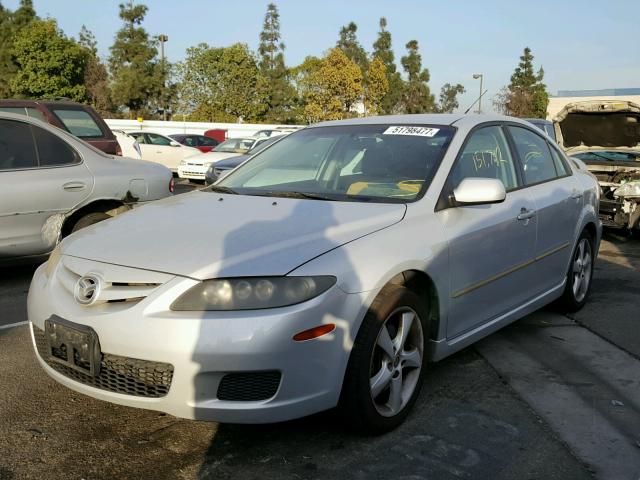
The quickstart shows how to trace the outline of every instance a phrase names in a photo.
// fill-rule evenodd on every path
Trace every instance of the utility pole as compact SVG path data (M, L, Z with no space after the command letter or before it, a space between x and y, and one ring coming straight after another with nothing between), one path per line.
M478 99L478 114L482 114L481 100L483 93L483 74L473 74L473 79L480 79L480 95Z
M161 100L163 111L163 120L166 121L167 99L166 100L165 68L164 43L168 41L168 36L163 34L157 36L160 43L161 66L162 82L162 89Z

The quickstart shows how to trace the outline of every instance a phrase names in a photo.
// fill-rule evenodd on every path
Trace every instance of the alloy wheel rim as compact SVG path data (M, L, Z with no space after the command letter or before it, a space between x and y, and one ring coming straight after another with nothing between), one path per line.
M370 394L374 405L379 414L385 417L395 416L403 410L411 398L418 384L424 352L424 346L422 326L417 313L409 307L402 307L393 311L384 322L378 334L371 359L369 376Z
M585 298L589 288L591 277L592 262L591 249L588 240L583 238L579 243L574 256L572 268L572 279L573 277L572 288L574 297L577 302L581 302Z

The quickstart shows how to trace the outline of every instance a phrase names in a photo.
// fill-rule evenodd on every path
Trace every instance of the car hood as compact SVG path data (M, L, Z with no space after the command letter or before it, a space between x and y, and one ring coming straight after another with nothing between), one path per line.
M114 264L169 273L199 279L222 277L285 275L302 264L341 245L401 221L406 211L405 204L394 204L321 201L317 200L218 194L205 189L152 203L135 209L127 213L86 228L68 237L62 244L62 254Z
M223 169L232 169L236 167L242 163L246 160L252 156L245 153L245 155L240 155L220 161L216 163L215 167Z
M601 100L588 101L569 103L552 119L559 129L558 143L570 154L582 151L602 149L612 150L616 149L623 150L638 149L640 145L640 105L627 101Z
M204 166L212 163L216 163L222 160L238 156L240 155L239 153L225 152L217 152L213 151L206 153L202 154L202 153L192 156L188 158L189 164L194 165L199 165Z

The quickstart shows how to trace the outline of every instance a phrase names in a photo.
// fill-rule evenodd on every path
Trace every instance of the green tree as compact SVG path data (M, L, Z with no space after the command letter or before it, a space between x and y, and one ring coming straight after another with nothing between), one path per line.
M313 80L314 76L320 69L323 65L323 59L315 56L307 56L303 62L299 65L290 69L289 74L295 94L292 106L292 117L296 123L305 123L307 119L304 112L309 94L310 90L314 88Z
M525 47L519 63L511 77L510 84L500 92L494 102L496 109L508 115L520 117L546 118L549 97L544 82L544 71L541 66L536 73L532 62L534 58L529 47Z
M113 81L112 85L113 99L116 105L127 107L130 117L150 111L149 106L153 101L158 102L162 92L162 86L163 80L162 67L157 60L157 42L151 39L144 28L140 26L148 10L146 6L141 4L137 5L131 3L127 5L119 4L119 15L125 25L117 32L114 44L110 47L109 67Z
M86 101L86 90L84 84L84 79L87 57L85 50L73 40L64 36L54 20L34 20L20 30L15 39L13 48L15 60L19 69L11 80L10 86L14 96L31 98L54 97L67 97L77 101Z
M405 113L426 113L435 111L436 107L434 97L431 93L428 84L430 77L428 69L422 69L422 59L419 50L418 41L412 40L406 44L407 54L401 58L401 63L408 77L408 80L405 86L403 100Z
M114 112L113 103L111 99L111 91L108 73L106 65L101 61L98 55L97 42L93 33L83 25L78 36L78 44L85 49L86 55L86 64L84 80L84 84L88 101L102 116Z
M304 113L307 121L313 122L346 118L354 116L354 105L361 100L364 92L362 74L358 65L347 57L340 48L332 48L323 60L321 67L311 74L307 80L306 93L306 104L304 108Z
M12 95L10 87L11 81L18 69L13 53L14 40L19 31L26 26L32 21L38 18L33 7L31 0L21 0L19 8L13 13L0 5L0 98L5 98Z
M439 98L439 104L437 110L440 113L451 113L459 107L459 103L457 97L460 94L465 94L465 88L460 84L452 85L448 83L442 86Z
M187 49L186 60L177 66L181 80L179 84L179 95L181 103L180 109L194 120L211 121L253 121L261 119L266 110L267 90L267 82L260 72L256 60L246 44L235 44L229 47L214 48L203 43Z
M276 4L270 3L267 8L262 32L260 34L259 56L260 56L259 68L268 85L268 93L266 119L273 122L282 123L292 120L292 108L293 98L295 93L288 77L288 72L285 65L284 56L285 45L281 40L279 14Z
M365 81L364 104L367 115L377 115L381 113L383 107L382 102L389 89L389 82L387 78L385 63L378 57L374 57L370 64Z
M380 29L376 40L373 45L373 58L377 57L384 63L385 67L388 84L388 90L382 100L381 112L387 114L399 113L402 108L402 100L404 88L404 83L395 63L395 57L392 48L392 41L390 32L386 30L387 24L386 18L382 17L379 22Z
M352 61L359 67L363 76L367 73L369 61L366 52L357 39L357 26L354 22L350 22L349 24L341 28L336 46L338 48Z

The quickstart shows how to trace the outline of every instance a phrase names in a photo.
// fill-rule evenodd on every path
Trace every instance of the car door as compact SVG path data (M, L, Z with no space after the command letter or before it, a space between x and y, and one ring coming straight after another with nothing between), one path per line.
M0 257L11 257L47 253L55 246L64 215L88 197L93 188L93 177L82 161L81 156L63 138L30 123L5 119L0 119L0 204Z
M183 158L184 150L178 142L173 142L169 138L153 133L145 133L149 146L149 148L154 150L158 163L161 163L169 168L173 171L177 171L178 166Z
M533 197L538 219L538 228L536 248L536 276L530 287L540 293L559 285L565 278L566 270L573 247L578 222L583 203L582 187L558 151L536 132L523 126L512 126L507 128L512 140L522 169L524 182Z
M447 330L447 337L451 339L467 332L513 309L532 297L528 286L534 275L532 264L534 260L537 222L534 202L528 189L521 188L521 176L502 125L496 124L476 129L470 133L450 173L436 212L445 232L449 250L450 280L449 310ZM470 178L492 178L501 180L507 192L505 202L483 205L454 206L448 199L463 179Z

